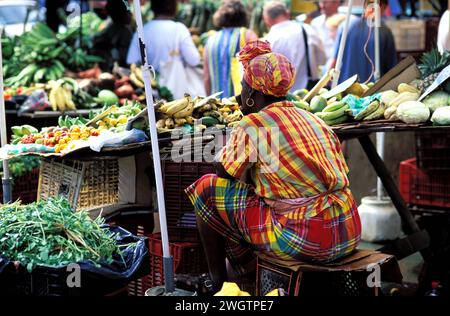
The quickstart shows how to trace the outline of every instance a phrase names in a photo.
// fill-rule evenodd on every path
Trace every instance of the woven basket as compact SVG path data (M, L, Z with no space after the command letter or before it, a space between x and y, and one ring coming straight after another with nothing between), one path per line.
M119 165L118 160L73 161L57 161L50 159L44 159L42 162L39 180L38 195L38 199L46 199L50 197L62 196L67 198L71 204L76 209L90 209L102 206L117 204L119 201Z

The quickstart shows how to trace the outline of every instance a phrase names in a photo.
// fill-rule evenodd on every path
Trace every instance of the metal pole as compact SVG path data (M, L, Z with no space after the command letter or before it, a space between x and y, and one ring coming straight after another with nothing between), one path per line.
M345 48L347 37L349 26L351 15L353 4L353 0L349 0L348 4L345 24L340 43L339 52L338 50L338 55L335 67L333 78L332 88L336 87L338 83L340 75L340 72L342 64L342 60Z
M379 80L381 75L380 66L380 40L379 29L381 25L381 12L379 2L379 0L374 0L374 30L375 64L375 70L374 77L375 81ZM385 133L377 133L376 136L377 152L381 159L384 160L384 155ZM383 186L381 179L378 176L377 181L377 199L381 200L384 195Z
M153 69L148 63L146 52L146 47L143 28L141 9L139 0L134 0L134 8L142 60L142 66L149 121L149 128L151 137L153 160L157 192L158 210L159 214L162 242L165 285L166 294L174 292L173 258L170 255L165 205L164 190L162 180L161 164L155 114L151 83L151 72Z
M5 109L4 94L3 71L2 47L1 43L1 39L3 32L3 26L0 29L0 127L1 145L3 148L7 143L7 137L6 118ZM3 203L9 203L12 201L11 188L11 181L9 167L7 160L3 160L3 176L2 180L3 192Z

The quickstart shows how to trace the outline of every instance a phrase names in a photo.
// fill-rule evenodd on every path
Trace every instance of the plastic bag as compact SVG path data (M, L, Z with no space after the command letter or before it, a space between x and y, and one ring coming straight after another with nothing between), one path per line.
M45 91L41 89L39 89L32 92L32 93L21 106L18 112L19 115L23 113L27 113L37 111L42 111L46 110L51 109L51 105L49 103L48 97Z
M148 140L148 137L143 130L133 129L129 131L125 131L118 133L114 133L109 131L105 131L100 134L100 136L91 138L90 143L90 147L93 151L100 152L103 147L109 147L122 146L127 144L143 142Z
M74 270L65 266L56 268L50 267L39 266L34 269L32 273L28 273L26 268L1 256L0 257L0 295L68 295L72 294L87 295L104 295L116 291L125 286L130 282L149 274L150 261L147 238L135 236L122 228L105 225L104 228L109 230L116 234L116 238L118 245L127 245L134 242L135 246L125 248L121 258L117 253L112 264L95 264L91 262L83 262L77 263L80 269L81 288L70 288L67 282ZM57 293L48 293L53 290Z
M361 98L358 97L350 94L343 98L342 102L349 105L351 111L353 116L357 115L366 108L375 100L380 100L381 98L381 93L377 93L375 94L367 97Z

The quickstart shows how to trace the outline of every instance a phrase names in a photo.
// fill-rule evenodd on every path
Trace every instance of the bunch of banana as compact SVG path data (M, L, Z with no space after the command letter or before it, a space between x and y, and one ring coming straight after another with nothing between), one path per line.
M367 121L370 120L374 120L383 118L386 107L384 103L383 103L378 100L375 100L369 104L366 108L357 114L354 118L355 120L359 121L363 120Z
M133 85L138 88L144 88L144 82L143 78L142 69L134 64L133 63L130 67L131 72L130 76L130 80ZM153 88L155 88L153 85L152 83Z
M50 81L48 85L49 91L50 89L49 96L49 102L52 107L53 111L59 111L64 112L68 110L77 110L74 101L73 103L72 87L67 83L63 80L56 81Z
M229 127L231 123L239 122L242 118L243 117L243 113L239 110L237 110L230 114L225 118L224 117L224 122L228 124ZM234 125L233 123L232 125Z
M313 113L317 116L323 120L326 124L331 126L333 125L345 123L349 118L347 112L349 109L349 105L343 102L339 101L334 101L336 102L329 103L321 112Z
M194 109L194 103L190 95L187 94L181 99L165 103L161 105L157 108L159 119L157 122L157 127L161 129L163 128L172 129L175 127L180 127L186 124L194 125L195 119L192 117Z

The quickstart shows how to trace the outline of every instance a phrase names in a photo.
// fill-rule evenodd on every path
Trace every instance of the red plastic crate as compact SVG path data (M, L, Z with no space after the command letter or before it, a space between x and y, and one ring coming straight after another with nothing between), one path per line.
M173 243L169 243L170 252L173 258L174 264L174 274L200 274L208 271L203 249L200 243L190 242L175 242ZM144 281L144 288L148 289L157 286L164 285L163 257L161 235L158 233L149 236L150 267L150 275L147 276Z
M184 191L189 186L204 175L215 172L212 163L199 162L187 163L178 163L170 161L163 161L163 178L165 194L167 221L169 236L171 241L195 242L199 241L195 214L193 206Z
M406 203L413 205L428 207L450 208L450 172L442 172L438 173L425 171L418 168L415 157L402 162L400 164L399 185L402 196Z
M39 179L39 168L35 168L30 172L24 174L14 179L12 185L12 201L21 200L23 204L28 204L37 201L37 195ZM3 189L0 185L0 202L3 202Z
M435 131L423 131L415 133L417 166L421 169L429 171L450 171L450 134L445 130L436 129Z

